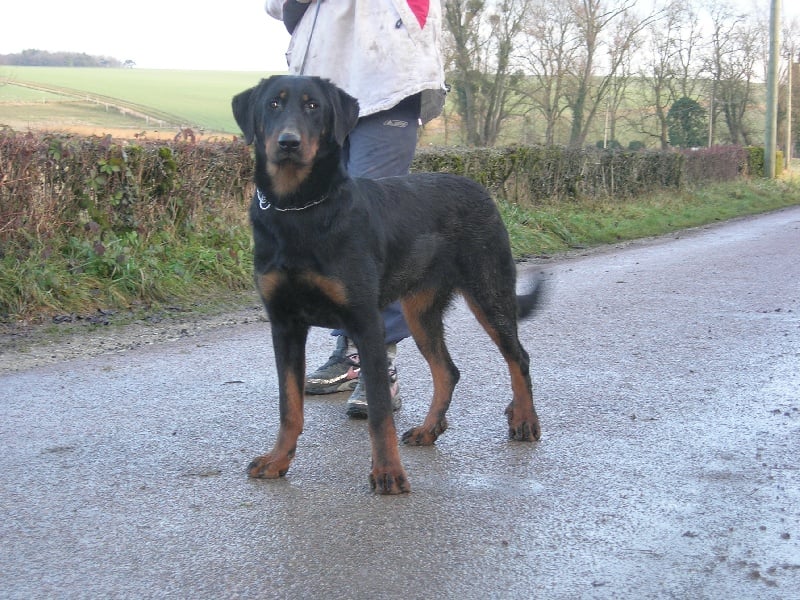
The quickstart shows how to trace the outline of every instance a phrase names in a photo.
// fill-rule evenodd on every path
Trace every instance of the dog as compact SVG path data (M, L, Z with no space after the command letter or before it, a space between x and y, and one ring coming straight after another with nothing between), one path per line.
M408 445L431 445L448 427L446 415L459 374L444 341L443 313L458 292L504 356L510 372L513 397L506 410L510 439L524 441L539 440L541 431L533 400L528 355L518 339L517 321L530 315L540 301L542 285L535 277L527 294L516 295L516 270L506 229L488 191L468 178L442 173L424 173L373 180L348 177L342 162L342 147L359 116L358 102L326 79L286 75L271 77L232 98L232 111L247 144L254 144L256 190L249 211L254 241L254 279L270 321L278 376L280 425L273 449L250 462L247 475L254 478L284 477L294 456L303 421L306 340L310 326L344 329L359 349L361 372L368 402L368 426L372 445L371 488L382 495L410 492L409 482L401 462L390 397L390 388L381 309L398 298L415 342L429 365L433 380L433 400L422 424L404 433L401 440Z

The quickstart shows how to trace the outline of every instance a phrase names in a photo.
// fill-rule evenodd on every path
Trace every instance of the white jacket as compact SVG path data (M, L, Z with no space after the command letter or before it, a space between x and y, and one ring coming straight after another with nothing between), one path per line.
M441 50L442 11L440 0L430 0L427 15L418 18L405 0L313 0L294 30L287 53L289 73L320 76L328 79L359 100L361 117L392 108L406 98L422 91L421 121L426 122L440 113L444 102L444 74ZM282 20L283 0L266 0L266 10L270 16ZM418 1L413 4L426 4Z

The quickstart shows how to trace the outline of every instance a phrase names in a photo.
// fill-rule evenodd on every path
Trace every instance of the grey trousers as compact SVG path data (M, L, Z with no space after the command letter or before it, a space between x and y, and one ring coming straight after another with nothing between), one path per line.
M344 159L348 173L353 177L375 178L408 174L415 153L419 123L420 100L418 94L404 100L391 109L361 118L345 142ZM402 313L399 302L394 302L383 311L386 344L393 344L411 335ZM343 335L342 330L334 330L332 335Z

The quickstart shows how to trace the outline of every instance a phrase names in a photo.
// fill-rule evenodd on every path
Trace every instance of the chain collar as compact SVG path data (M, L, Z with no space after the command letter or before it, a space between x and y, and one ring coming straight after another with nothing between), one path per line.
M300 211L316 206L327 200L328 196L327 194L315 201L300 207L294 207L280 208L272 204L258 187L256 193L258 200L260 210L267 210L271 208L279 212Z

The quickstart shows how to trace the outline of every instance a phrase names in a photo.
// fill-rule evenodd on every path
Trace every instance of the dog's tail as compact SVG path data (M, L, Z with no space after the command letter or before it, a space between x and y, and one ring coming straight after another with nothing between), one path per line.
M544 275L538 274L528 282L528 289L526 293L517 296L517 316L520 321L529 317L536 311L540 309L544 303L546 288Z

